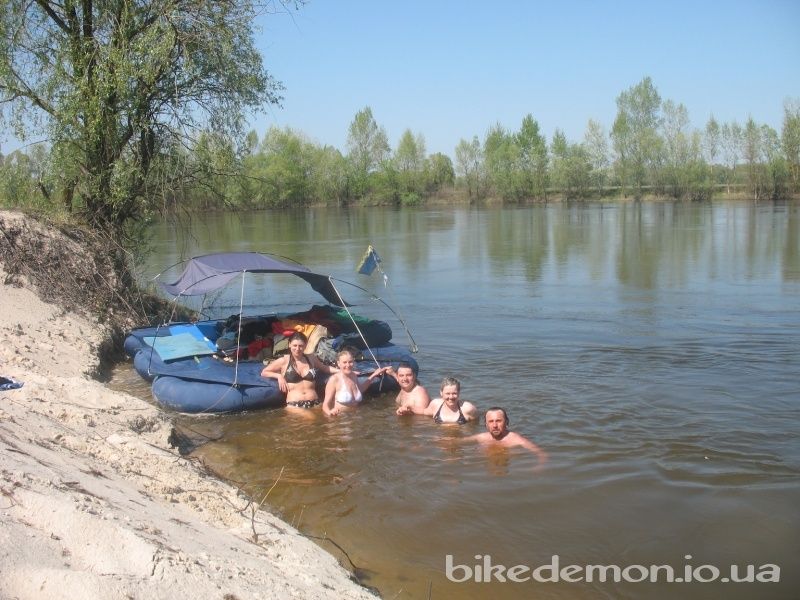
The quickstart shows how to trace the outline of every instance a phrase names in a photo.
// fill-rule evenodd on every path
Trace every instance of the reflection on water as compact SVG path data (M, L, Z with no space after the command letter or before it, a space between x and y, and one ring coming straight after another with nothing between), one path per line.
M216 440L198 451L209 465L260 500L269 490L268 505L307 533L337 542L319 542L389 598L459 598L745 598L790 598L800 587L796 566L800 557L800 377L800 212L797 206L644 204L542 206L500 210L458 209L406 211L371 209L210 216L194 225L188 242L177 240L171 227L156 227L149 274L188 255L224 250L269 250L373 289L402 310L420 347L421 378L433 396L443 375L456 374L464 384L463 396L483 409L498 403L508 407L514 428L546 449L552 458L544 472L534 474L535 458L521 449L493 452L458 441L481 426L441 427L422 417L396 418L392 396L379 397L358 411L333 420L274 411L201 419L176 416L177 425ZM719 566L774 563L782 566L781 584L451 583L444 577L445 555L457 563L475 565L475 555L490 555L494 564L539 566L559 555L561 564L670 565L681 572L686 564ZM391 280L386 292L379 281L353 274L368 243L376 245ZM397 343L403 343L401 328L369 305L356 310L392 322ZM149 397L149 389L131 388L120 371L115 384ZM257 294L273 302L282 292L264 287Z

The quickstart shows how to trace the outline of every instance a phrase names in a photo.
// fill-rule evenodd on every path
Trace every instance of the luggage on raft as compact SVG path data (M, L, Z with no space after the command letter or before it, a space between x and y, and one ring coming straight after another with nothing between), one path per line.
M173 410L188 413L209 413L234 412L285 406L285 395L281 392L275 379L262 377L263 361L225 359L206 334L217 330L216 320L192 324L185 323L136 329L130 332L124 343L125 351L133 357L134 368L141 377L151 382L153 396L162 405ZM406 348L387 343L382 346L370 348L372 355L365 349L358 352L355 368L365 379L376 367L372 354L381 366L392 365L396 370L401 362L408 362L417 371L417 362ZM399 390L394 378L386 376L373 382L364 394L368 395ZM328 339L319 349L323 354L327 348L346 346L346 337Z
M151 384L156 401L169 408L186 413L229 412L283 406L286 400L275 379L262 377L263 359L272 359L288 351L288 339L296 331L304 332L309 341L305 352L314 352L324 363L333 364L337 350L345 346L354 348L357 353L355 370L367 377L378 365L398 367L401 362L409 362L416 373L418 366L412 355L416 348L409 331L397 313L378 297L370 294L370 299L381 303L400 319L411 343L410 349L391 344L392 332L387 323L353 314L349 303L344 300L336 284L343 283L365 292L365 288L325 275L311 272L308 268L285 257L255 252L224 252L195 257L169 267L185 266L173 283L159 283L163 290L178 299L186 297L206 297L241 277L242 291L238 313L225 318L138 328L131 331L124 342L125 351L132 357L136 371ZM245 277L275 274L291 275L304 281L328 302L300 313L245 316L242 311ZM393 377L384 376L370 385L366 394L400 389ZM154 280L164 281L164 270Z

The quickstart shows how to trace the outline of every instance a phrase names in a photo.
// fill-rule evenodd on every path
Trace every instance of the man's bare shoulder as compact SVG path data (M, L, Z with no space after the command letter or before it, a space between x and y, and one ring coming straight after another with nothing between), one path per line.
M465 438L464 437L465 441L470 441L482 443L486 444L491 443L495 441L491 434L488 432L483 432L476 434L472 435Z
M502 443L510 446L525 445L532 443L524 437L517 433L510 430L507 435L503 438Z

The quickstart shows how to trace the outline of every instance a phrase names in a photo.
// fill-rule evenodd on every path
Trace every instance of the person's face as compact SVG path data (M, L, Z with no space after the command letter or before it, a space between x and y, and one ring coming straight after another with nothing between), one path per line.
M302 340L296 339L289 344L289 348L291 353L293 357L298 358L303 355L306 344Z
M402 390L409 390L413 388L415 384L415 378L414 373L412 369L407 367L400 367L397 372L397 376L398 382Z
M444 401L449 406L454 406L458 404L459 394L459 388L455 385L445 385L441 390L441 396Z
M348 353L344 353L339 356L337 360L337 364L340 370L345 373L348 373L352 371L354 364L354 359L352 355Z
M493 438L497 439L503 436L507 430L507 423L503 412L498 410L493 411L487 411L485 419L487 429Z

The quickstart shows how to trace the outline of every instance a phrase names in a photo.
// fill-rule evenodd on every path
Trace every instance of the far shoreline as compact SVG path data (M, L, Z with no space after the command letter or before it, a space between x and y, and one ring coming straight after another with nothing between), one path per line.
M665 195L646 194L640 197L615 195L574 198L565 197L561 194L555 194L545 199L525 199L518 201L511 201L496 197L470 198L462 193L450 194L436 194L414 204L404 204L400 202L373 201L368 198L343 204L325 203L315 203L295 205L261 206L233 206L196 208L192 213L224 214L238 214L257 212L306 210L345 210L374 207L393 208L408 210L424 210L428 208L440 209L469 207L474 208L507 208L556 204L572 204L577 205L655 203L708 205L730 203L764 205L773 204L780 205L800 202L800 194L795 194L783 199L754 199L751 194L740 192L731 194L724 193L718 194L708 199L696 200L685 198L677 198ZM169 211L163 216L177 216L177 212Z

